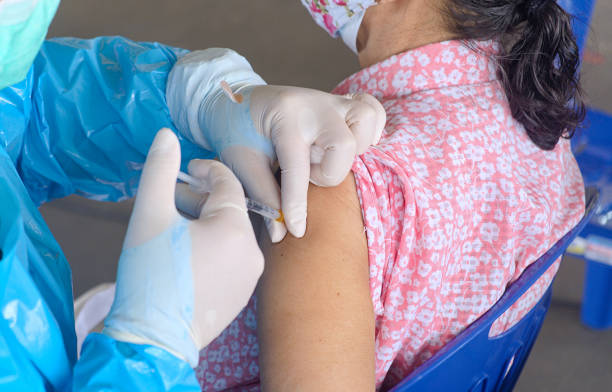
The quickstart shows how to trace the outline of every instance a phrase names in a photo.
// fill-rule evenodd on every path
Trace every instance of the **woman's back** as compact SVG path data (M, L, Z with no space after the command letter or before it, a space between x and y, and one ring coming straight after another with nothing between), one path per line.
M495 43L449 41L434 44L391 57L348 78L334 92L340 94L364 91L379 98L387 110L387 124L382 141L359 158L353 167L367 231L370 266L370 284L376 319L377 382L378 386L389 370L388 386L393 385L491 307L503 293L508 284L578 222L584 211L584 190L581 176L566 140L561 140L553 151L540 150L528 137L522 125L512 117L504 91L497 78L497 68L490 56L498 51ZM551 282L559 264L555 264L518 306L510 310L493 328L498 332L503 331L534 305Z

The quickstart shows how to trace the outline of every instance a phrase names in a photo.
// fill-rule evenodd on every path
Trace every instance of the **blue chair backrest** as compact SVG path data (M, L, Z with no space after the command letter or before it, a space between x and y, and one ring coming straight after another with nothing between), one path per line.
M524 271L518 280L513 283L493 307L456 337L394 388L393 392L453 391L472 392L512 391L541 327L550 302L551 287L545 294L536 306L512 328L500 335L489 338L489 331L494 322L524 294L563 253L592 217L598 201L598 190L590 186L585 194L586 206L585 215L578 224L541 257Z

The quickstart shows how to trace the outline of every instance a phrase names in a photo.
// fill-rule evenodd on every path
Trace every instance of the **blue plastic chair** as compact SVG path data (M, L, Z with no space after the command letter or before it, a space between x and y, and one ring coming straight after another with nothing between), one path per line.
M586 208L585 215L578 224L541 257L524 271L492 308L447 344L438 352L390 391L397 392L435 392L439 391L450 392L454 391L473 392L511 391L516 383L541 327L550 303L552 289L549 288L535 307L513 327L499 336L489 338L489 331L494 322L530 288L565 251L569 245L591 219L598 203L598 190L592 186L586 190Z

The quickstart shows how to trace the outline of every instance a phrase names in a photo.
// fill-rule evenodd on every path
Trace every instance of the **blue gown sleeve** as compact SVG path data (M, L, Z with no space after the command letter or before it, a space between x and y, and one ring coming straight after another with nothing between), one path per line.
M196 378L195 373L188 363L157 347L148 345L139 345L117 341L105 335L97 333L92 333L86 338L81 352L81 356L74 369L73 386L73 391L170 391L174 392L201 391L200 386Z
M37 204L74 193L97 200L116 201L131 197L135 194L142 166L149 147L157 131L164 126L175 130L166 103L165 94L167 75L178 58L188 51L153 43L137 43L121 37L100 37L89 40L70 38L51 39L44 43L24 84L28 86L31 97L31 107L17 159L18 170L32 198ZM213 158L213 154L193 144L179 135L184 165L192 158Z

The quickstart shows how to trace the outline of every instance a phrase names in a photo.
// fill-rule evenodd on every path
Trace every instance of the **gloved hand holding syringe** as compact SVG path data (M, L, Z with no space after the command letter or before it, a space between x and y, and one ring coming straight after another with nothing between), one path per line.
M278 210L248 198L246 198L246 206L248 210L269 219L282 223L285 221L281 210ZM201 181L196 178L191 176L188 174L180 171L177 178L181 181L190 185L192 191L201 194L210 192L210 189Z

